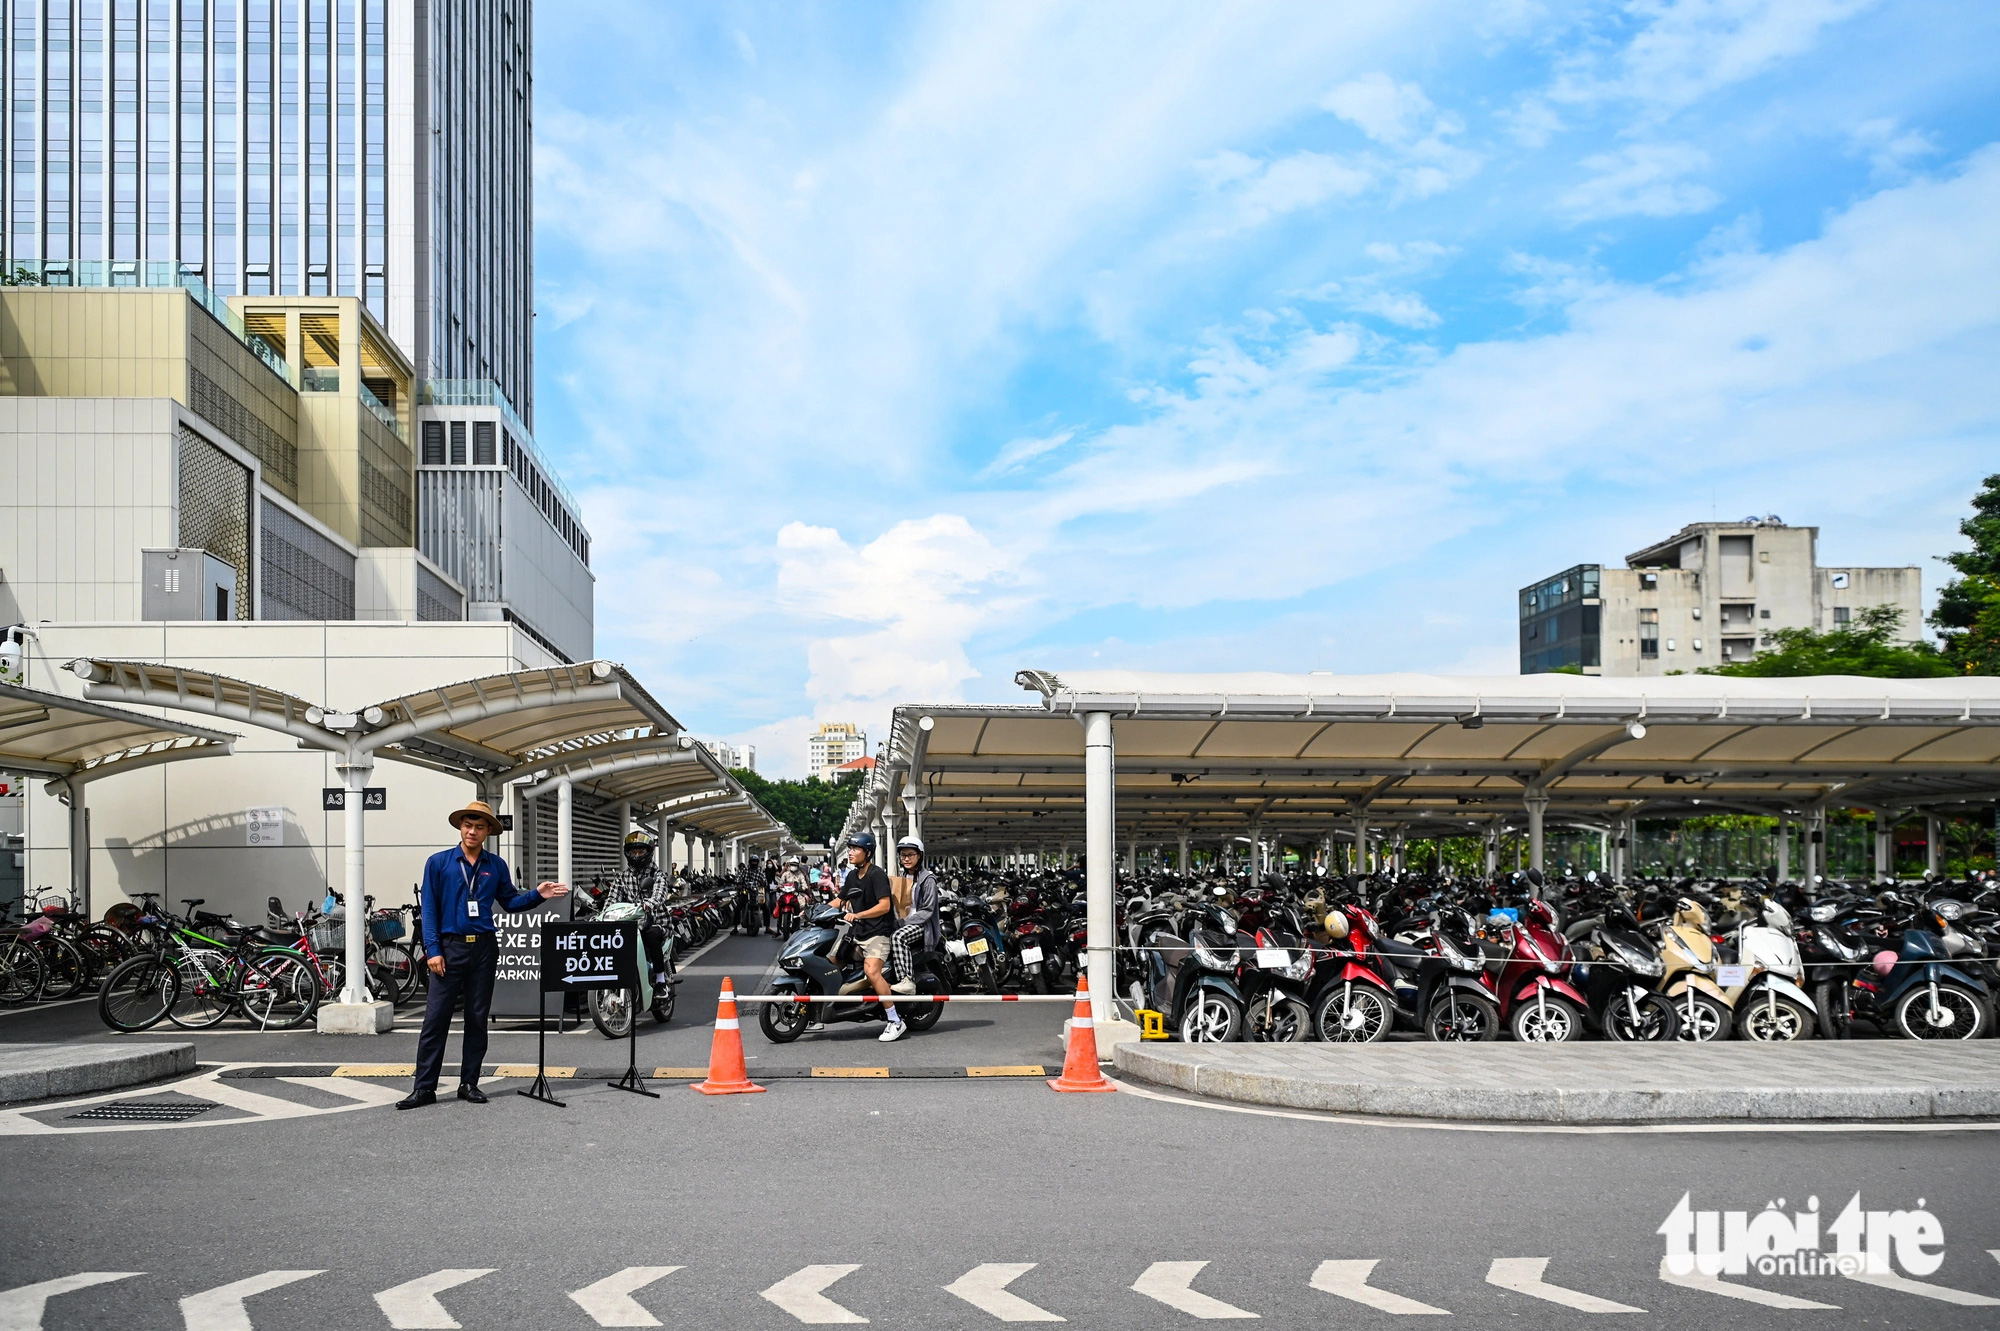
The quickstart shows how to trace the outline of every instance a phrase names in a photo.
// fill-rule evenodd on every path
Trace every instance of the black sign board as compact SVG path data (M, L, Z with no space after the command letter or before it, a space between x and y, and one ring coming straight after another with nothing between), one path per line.
M366 787L362 793L362 808L366 811L384 811L387 807L387 793L384 787ZM339 787L327 787L322 789L323 811L343 811L346 806L346 789Z
M549 926L567 926L572 897L565 896L549 900L540 900L521 913L496 909L494 920L498 948L495 988L491 1011L495 1016L534 1017L546 1010L541 983L543 931ZM559 1003L554 1006L559 1022L565 1007Z
M638 988L638 920L614 922L544 923L541 929L541 991L546 992L566 992L593 989Z

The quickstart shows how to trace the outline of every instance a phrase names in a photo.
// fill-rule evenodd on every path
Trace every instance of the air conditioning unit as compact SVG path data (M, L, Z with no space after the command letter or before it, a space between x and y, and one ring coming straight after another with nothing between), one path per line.
M149 621L234 621L237 616L237 574L233 566L200 549L174 549L143 550L142 618Z

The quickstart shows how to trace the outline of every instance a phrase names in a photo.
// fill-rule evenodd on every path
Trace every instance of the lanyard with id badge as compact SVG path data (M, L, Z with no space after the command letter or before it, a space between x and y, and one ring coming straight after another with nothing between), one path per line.
M480 904L474 895L474 876L473 867L461 855L459 862L465 881L467 896L466 912L469 919L480 919Z

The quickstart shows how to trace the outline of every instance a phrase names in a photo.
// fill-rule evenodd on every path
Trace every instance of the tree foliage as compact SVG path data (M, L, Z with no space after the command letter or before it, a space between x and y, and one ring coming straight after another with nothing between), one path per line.
M1941 557L1959 574L1942 588L1930 622L1942 639L1942 655L1959 672L1984 675L2000 673L2000 474L1989 475L1973 501L1974 516L1961 522L1959 531L1971 541L1973 549Z
M1854 621L1825 632L1804 628L1775 629L1770 635L1774 646L1748 660L1705 669L1699 673L1749 677L1784 677L1843 675L1891 678L1918 678L1948 676L1959 672L1940 650L1928 643L1896 641L1902 612L1892 605L1857 609Z
M800 841L806 843L827 843L838 836L850 807L862 786L862 775L856 772L829 784L812 777L806 780L771 780L747 769L732 769L732 774L769 813L785 824Z

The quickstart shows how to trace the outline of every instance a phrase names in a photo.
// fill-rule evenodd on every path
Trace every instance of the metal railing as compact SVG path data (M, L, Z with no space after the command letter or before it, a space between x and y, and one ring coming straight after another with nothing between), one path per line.
M249 332L243 319L198 276L171 261L16 261L0 282L10 286L98 288L179 288L186 291L240 341L286 381L293 382L292 370L279 352L264 337Z
M494 381L481 379L470 380L426 379L419 384L418 401L421 405L440 406L473 406L497 408L508 431L534 461L539 471L561 498L573 518L581 521L581 508L556 471L548 463L535 444L531 432Z

